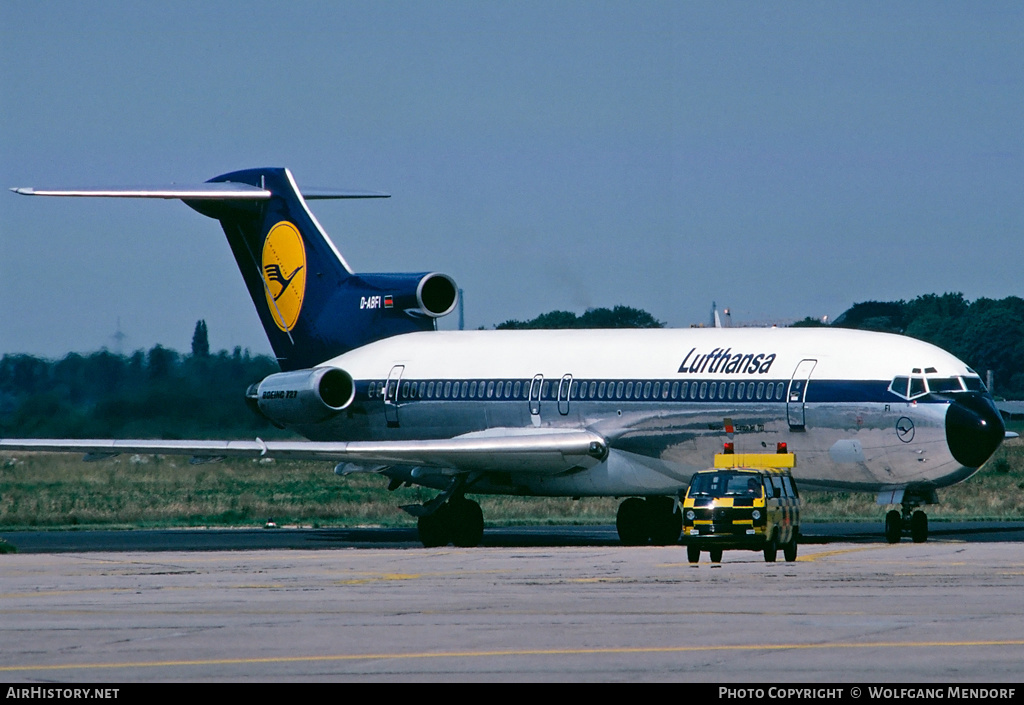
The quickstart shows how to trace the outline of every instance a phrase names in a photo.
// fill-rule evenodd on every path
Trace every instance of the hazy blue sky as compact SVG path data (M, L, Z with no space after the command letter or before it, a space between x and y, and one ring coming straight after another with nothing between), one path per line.
M467 328L554 310L625 304L645 309L675 327L705 320L713 299L743 321L837 315L854 302L961 290L968 298L1024 295L1024 3L1016 2L353 2L0 2L0 186L91 186L196 182L242 167L288 166L302 185L389 191L389 201L313 203L314 213L357 271L444 271L465 289ZM212 347L270 351L219 226L177 202L27 198L0 191L0 351L53 355L111 347L119 318L126 352L159 343L187 351L195 320L207 320Z

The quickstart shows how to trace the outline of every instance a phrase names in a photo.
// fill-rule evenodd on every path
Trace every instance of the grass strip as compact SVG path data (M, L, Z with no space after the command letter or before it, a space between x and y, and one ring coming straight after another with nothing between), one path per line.
M128 528L220 526L224 527L261 526L271 519L279 525L322 526L412 526L416 522L398 506L423 502L435 496L437 491L421 488L402 488L389 493L386 478L375 475L335 476L327 463L237 460L194 466L181 457L125 456L84 464L77 455L34 453L0 454L0 528L6 530L52 528ZM928 507L930 520L1024 520L1024 438L1006 442L980 472L966 482L939 491L940 504ZM619 498L539 498L473 495L480 502L488 525L545 524L614 524ZM883 513L871 493L804 493L804 521L878 521Z

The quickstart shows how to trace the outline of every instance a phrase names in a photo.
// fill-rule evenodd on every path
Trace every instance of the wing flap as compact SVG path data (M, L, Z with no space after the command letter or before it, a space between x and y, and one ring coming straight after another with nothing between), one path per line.
M600 435L587 431L567 431L550 433L502 435L473 435L430 440L329 442L305 441L238 441L220 440L198 441L126 439L0 439L0 451L77 452L94 457L127 454L189 455L198 458L238 457L347 462L363 465L412 465L425 467L453 469L460 472L492 471L554 475L595 466L607 456L607 444Z

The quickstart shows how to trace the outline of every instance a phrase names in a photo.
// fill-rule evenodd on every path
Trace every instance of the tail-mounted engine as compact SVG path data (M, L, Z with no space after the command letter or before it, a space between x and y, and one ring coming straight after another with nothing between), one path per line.
M356 275L365 289L365 295L360 296L360 309L377 309L386 315L392 313L420 317L439 318L452 312L458 303L458 290L454 280L446 274L434 272L425 274L364 274Z
M351 404L355 397L355 384L350 374L341 369L330 367L323 367L274 374L267 377L261 382L250 386L246 394L246 400L252 409L280 427L320 422L343 410Z

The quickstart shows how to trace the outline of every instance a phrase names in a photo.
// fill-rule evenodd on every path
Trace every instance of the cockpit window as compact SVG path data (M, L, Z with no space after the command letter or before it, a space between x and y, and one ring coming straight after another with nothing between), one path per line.
M907 395L909 381L909 377L895 377L890 385L889 390L895 394L905 398Z
M980 392L987 391L985 386L980 377L969 376L962 378L968 391L975 391Z
M935 393L950 393L964 391L959 378L955 377L951 378L928 378L927 381L930 392Z
M910 400L930 393L935 394L953 394L966 391L986 391L984 385L979 377L975 375L960 377L943 377L915 376L908 377L900 376L895 377L889 387L889 391L905 399Z
M926 393L924 379L919 377L912 377L910 381L910 389L909 396L912 398Z
M896 395L908 400L923 396L928 393L924 377L917 375L911 377L901 376L895 377L889 387L889 391Z

